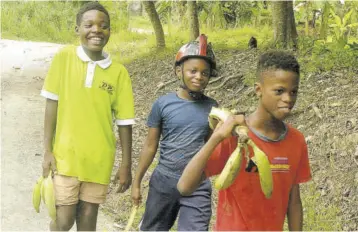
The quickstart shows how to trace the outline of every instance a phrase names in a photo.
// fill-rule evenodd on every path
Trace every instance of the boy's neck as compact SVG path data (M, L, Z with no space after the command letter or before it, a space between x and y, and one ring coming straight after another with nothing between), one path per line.
M92 61L96 61L103 60L105 57L104 58L102 49L101 51L90 51L86 48L82 46L83 49L86 54Z
M183 88L179 88L179 90L177 92L177 96L180 98L187 100L193 101L194 99L189 95L188 91L184 90Z
M261 112L260 108L259 108L254 112L248 116L247 121L248 126L252 128L261 134L273 140L279 139L281 135L286 132L286 128L283 121L276 119L272 118L272 116L267 114L267 112Z

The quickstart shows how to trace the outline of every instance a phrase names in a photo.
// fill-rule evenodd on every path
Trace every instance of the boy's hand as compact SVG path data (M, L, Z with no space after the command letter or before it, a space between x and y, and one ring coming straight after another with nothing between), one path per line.
M51 169L54 174L57 174L56 161L54 156L52 152L47 151L46 153L45 151L44 159L42 165L43 173L43 177L47 177Z
M116 174L115 179L115 183L119 183L119 186L116 192L119 193L124 193L130 186L132 182L131 167L129 166L122 166L121 164L121 166L117 173Z
M225 122L221 122L221 120L217 125L212 136L214 136L218 138L220 140L222 140L232 135L233 133L234 128L239 125L244 126L246 126L245 120L245 116L241 114L239 115L233 115L227 118Z
M138 206L141 202L142 198L141 194L141 190L140 187L133 185L131 191L131 195L133 203L133 205Z

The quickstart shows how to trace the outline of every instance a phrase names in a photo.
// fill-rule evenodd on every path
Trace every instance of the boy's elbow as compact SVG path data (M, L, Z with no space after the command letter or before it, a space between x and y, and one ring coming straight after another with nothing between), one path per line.
M179 180L178 185L177 183L177 188L179 192L182 196L187 196L191 195L193 191L188 188L188 186L184 186L186 185Z

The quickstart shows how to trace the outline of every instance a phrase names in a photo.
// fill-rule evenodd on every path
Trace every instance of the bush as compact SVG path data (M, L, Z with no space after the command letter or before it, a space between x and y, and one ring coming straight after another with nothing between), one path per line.
M7 20L1 20L1 26L3 34L7 37L12 38L17 38L35 41L42 41L62 43L72 43L77 40L74 32L75 24L75 16L79 7L71 2L38 2L31 1L27 2L1 2L1 10L2 18Z
M332 42L326 42L322 40L310 40L306 39L306 42L301 49L300 60L304 67L303 73L319 73L327 71L334 69L340 70L341 69L345 69L349 72L354 72L353 69L358 67L358 50L353 49L348 46L343 49L339 47L336 43Z

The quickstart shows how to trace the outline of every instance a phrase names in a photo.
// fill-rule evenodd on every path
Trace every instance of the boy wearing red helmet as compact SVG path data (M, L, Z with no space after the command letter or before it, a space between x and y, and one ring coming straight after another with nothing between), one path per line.
M178 215L178 231L197 231L208 230L211 214L211 184L209 180L203 182L193 194L185 197L181 196L176 187L178 181L185 167L190 160L201 148L210 134L210 130L208 122L208 116L212 107L217 105L216 101L204 95L203 92L216 68L215 54L205 35L200 35L196 41L192 41L182 46L176 56L175 63L175 72L181 83L179 91L166 94L158 98L154 103L147 122L149 128L147 137L141 153L138 166L132 187L132 197L134 205L139 205L141 198L141 181L148 168L151 164L157 151L158 146L160 143L160 153L159 162L150 179L148 196L145 210L140 227L141 231L170 231Z

